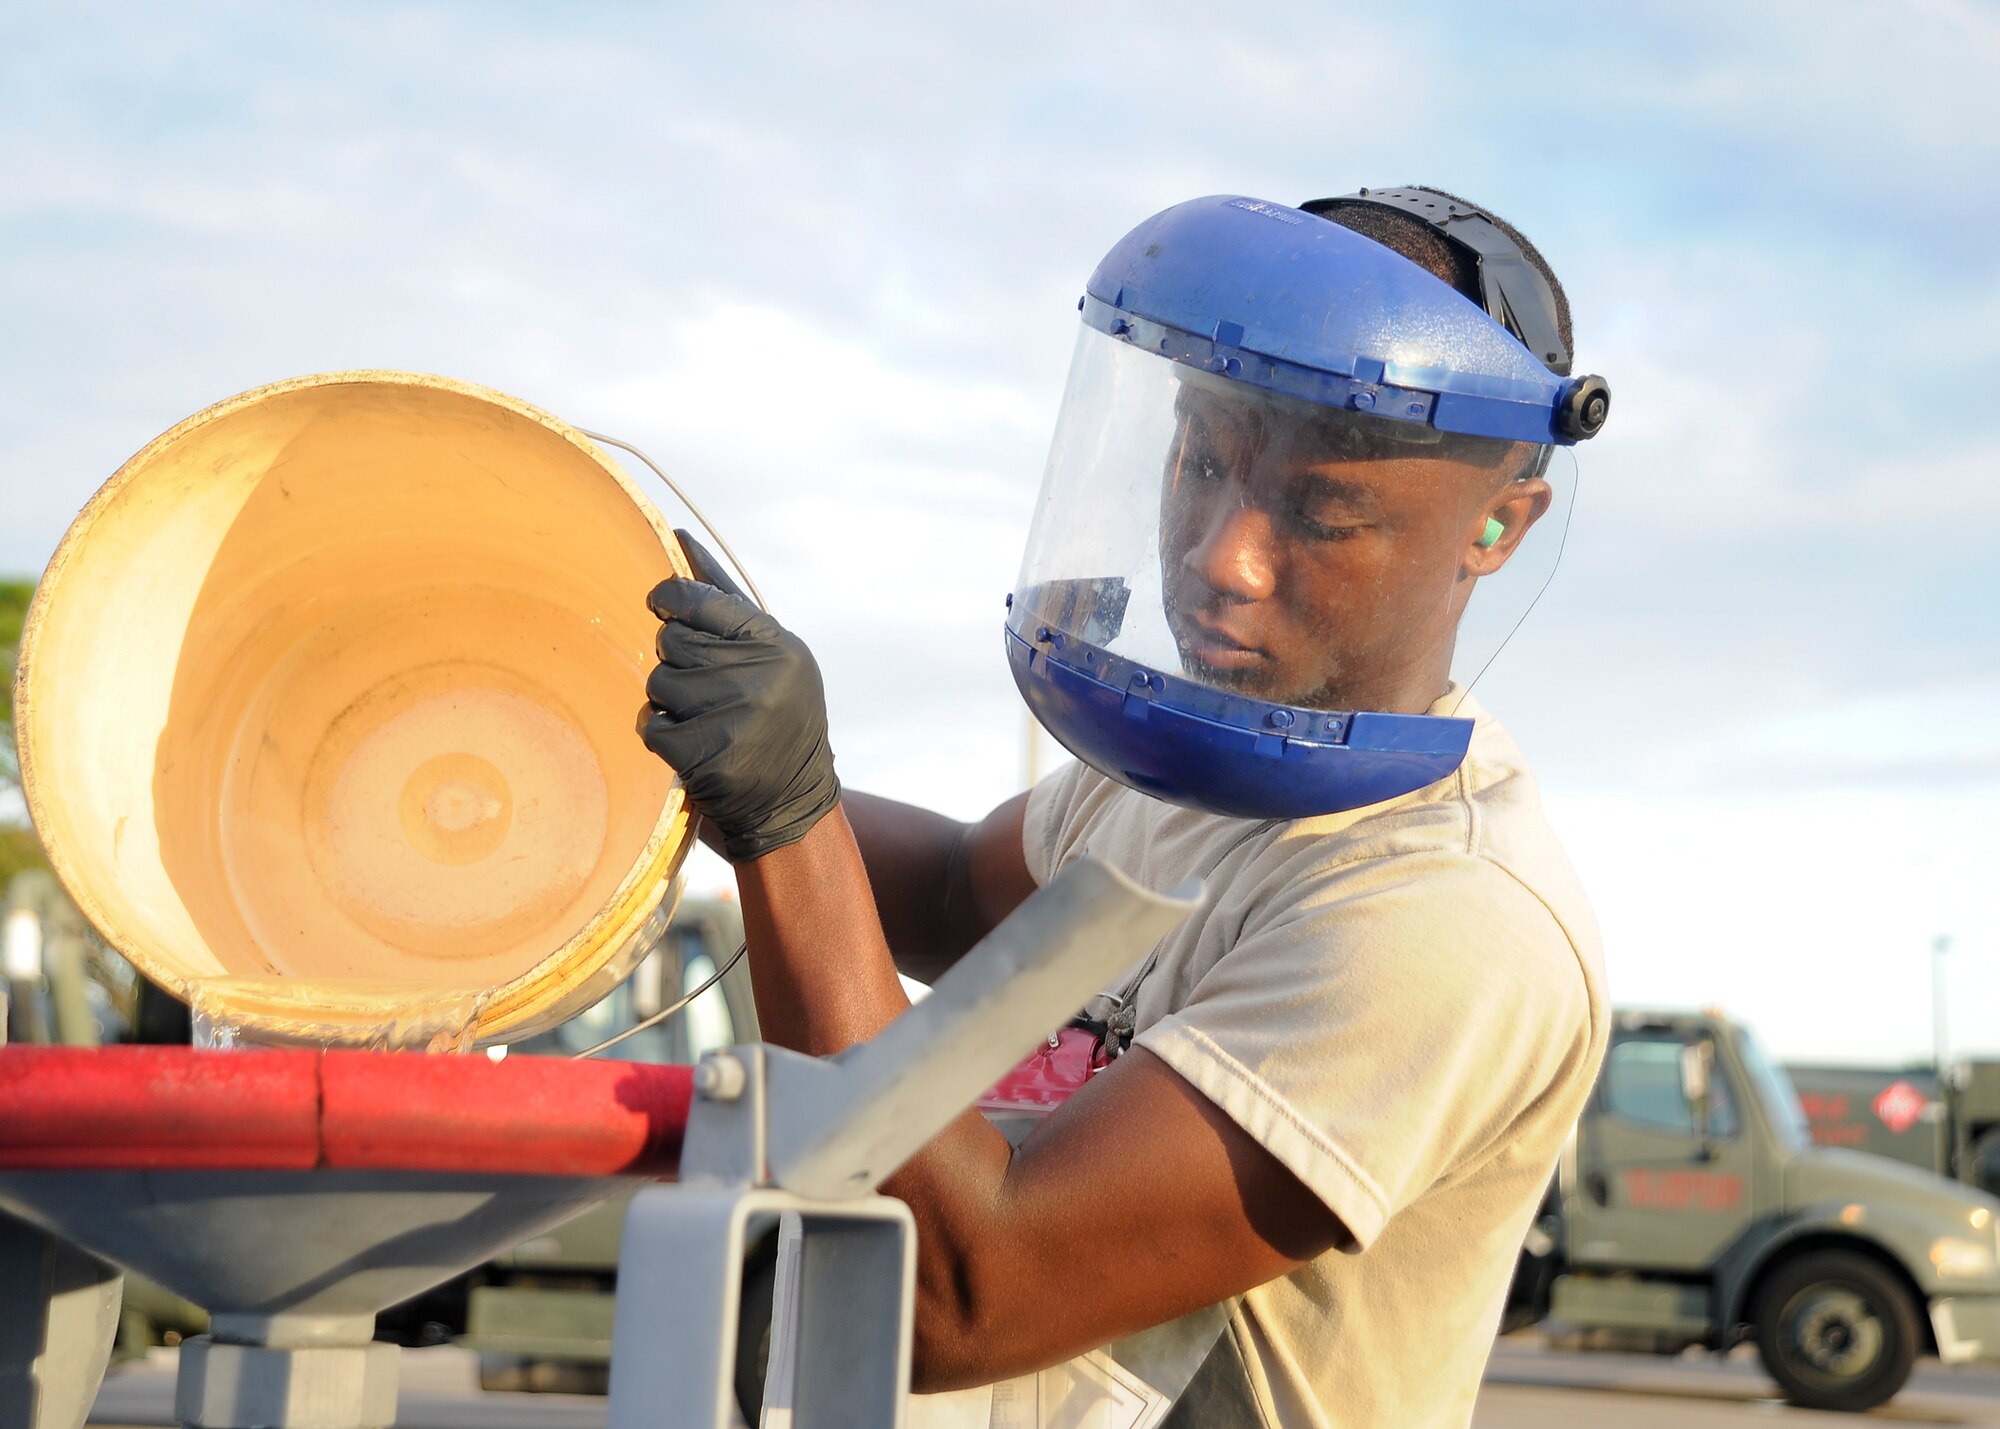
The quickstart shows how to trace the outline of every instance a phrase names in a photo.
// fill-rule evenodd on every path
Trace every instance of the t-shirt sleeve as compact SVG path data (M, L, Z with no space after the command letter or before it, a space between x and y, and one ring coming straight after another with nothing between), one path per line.
M1499 1147L1522 1114L1587 1062L1591 1015L1587 983L1568 936L1548 906L1501 868L1471 855L1443 854L1387 859L1329 873L1273 901L1197 984L1187 1005L1144 1030L1137 1038L1267 1148L1335 1213L1364 1249L1394 1214L1432 1186L1470 1170Z
M1079 798L1079 787L1089 769L1079 761L1072 761L1038 781L1030 790L1023 820L1023 850L1028 870L1038 886L1047 884L1064 863Z

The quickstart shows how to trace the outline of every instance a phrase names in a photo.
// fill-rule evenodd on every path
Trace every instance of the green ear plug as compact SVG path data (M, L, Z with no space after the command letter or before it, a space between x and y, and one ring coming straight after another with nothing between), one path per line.
M1480 547L1489 548L1496 544L1505 533L1505 526L1496 519L1489 517L1486 521L1483 531L1477 542Z

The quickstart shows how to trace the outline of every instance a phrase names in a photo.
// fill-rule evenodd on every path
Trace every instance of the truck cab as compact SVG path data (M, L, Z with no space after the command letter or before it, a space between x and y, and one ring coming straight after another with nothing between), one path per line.
M1717 1013L1620 1013L1599 1081L1561 1162L1545 1215L1529 1238L1510 1313L1515 1324L1545 1315L1581 1330L1638 1332L1668 1351L1698 1344L1721 1350L1753 1338L1768 1370L1795 1404L1856 1411L1884 1402L1902 1388L1919 1353L1935 1353L1948 1362L2000 1358L2000 1200L1885 1158L1813 1144L1794 1089L1746 1028Z

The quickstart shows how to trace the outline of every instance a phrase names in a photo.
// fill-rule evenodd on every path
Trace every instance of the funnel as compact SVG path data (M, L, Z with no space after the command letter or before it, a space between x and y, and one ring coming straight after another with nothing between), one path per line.
M77 1246L144 1276L219 1316L350 1322L366 1326L357 1340L370 1338L374 1314L477 1266L512 1245L589 1208L629 1183L616 1177L505 1176L386 1171L85 1171L0 1172L0 1206Z
M75 902L120 952L213 1024L264 1040L450 1046L527 1036L581 1009L628 973L691 843L679 784L632 734L657 628L643 601L649 587L686 566L663 520L617 467L575 429L505 395L439 377L364 371L309 377L254 390L196 414L137 453L86 506L49 563L24 632L17 702L23 785L38 830Z

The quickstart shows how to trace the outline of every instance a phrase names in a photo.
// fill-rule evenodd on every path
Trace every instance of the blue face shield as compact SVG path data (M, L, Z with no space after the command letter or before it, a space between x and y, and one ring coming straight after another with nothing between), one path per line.
M1215 198L1182 205L1149 221L1116 248L1091 280L1081 333L1006 631L1015 678L1039 720L1080 759L1143 792L1208 811L1243 817L1299 817L1364 806L1422 787L1454 770L1467 749L1471 721L1450 715L1454 677L1470 679L1494 647L1458 638L1476 587L1518 562L1528 528L1565 504L1551 461L1570 380L1554 375L1477 306L1403 258L1326 220L1252 200ZM1487 515L1498 508L1523 529L1493 534Z

